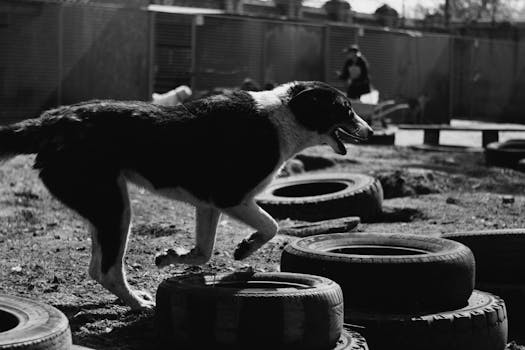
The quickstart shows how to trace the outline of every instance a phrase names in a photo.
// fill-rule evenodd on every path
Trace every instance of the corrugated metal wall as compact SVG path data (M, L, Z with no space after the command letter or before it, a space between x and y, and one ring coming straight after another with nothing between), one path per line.
M365 29L363 35L358 36L358 44L363 54L367 59L370 65L369 70L372 85L379 91L382 99L387 99L394 98L397 92L396 87L397 82L396 64L397 57L396 52L397 47L396 42L397 34L387 32L377 29Z
M261 21L249 20L241 18L232 18L208 16L204 16L196 26L195 49L195 56L194 89L201 90L211 89L215 87L229 87L240 86L243 80L248 77L259 82L263 80L262 67L264 56L264 33L265 23Z
M154 65L153 69L154 75L154 92L166 92L180 85L192 85L193 36L192 25L194 16L160 13L152 13L155 31L155 42Z
M525 116L523 112L525 105L525 93L523 89L525 85L525 45L509 41L465 38L453 38L453 57L454 85L453 114L475 119L503 121L512 121L525 123Z
M196 26L195 49L195 73L194 88L198 90L209 89L216 87L231 87L240 86L244 78L250 78L262 85L268 82L281 83L293 80L324 80L324 28L320 26L273 21L256 20L244 18L232 18L212 16L204 16L201 23Z
M428 122L445 123L449 121L450 80L449 71L449 40L448 36L428 35L416 35L412 33L391 32L380 29L339 26L330 26L328 30L327 70L326 76L329 83L341 89L345 89L344 83L338 80L334 72L341 69L345 60L345 55L341 50L351 44L358 44L363 54L370 64L371 83L380 93L380 100L392 99L405 102L425 96L426 106L422 122Z
M515 72L514 82L512 85L511 95L508 103L504 109L504 116L503 120L508 121L517 120L525 124L525 112L524 114L525 106L525 44L523 41L516 49Z
M62 104L67 104L94 98L139 99L149 99L149 16L147 12L136 9L99 6L62 5L47 3L0 0L0 124L37 116L45 109Z
M347 48L351 44L357 43L358 29L353 27L331 25L327 27L327 42L325 55L326 59L326 65L325 78L328 83L342 90L345 90L345 83L338 79L338 75L344 65L345 57L345 53L343 53L343 49Z
M14 2L15 1L0 1L0 10L3 20L0 26L0 123L6 123L25 118L37 116L42 109L57 104L57 89L59 78L59 50L58 41L59 33L58 24L59 6L51 4Z
M248 76L262 84L266 82L280 83L292 80L323 80L344 89L334 72L341 69L345 58L342 49L349 44L358 43L369 61L373 85L379 89L382 99L392 98L401 101L423 97L427 100L424 122L447 122L451 115L476 119L525 122L525 45L501 40L478 40L426 34L413 35L374 28L361 28L354 26L317 25L242 17L214 16L199 16L149 12L137 9L102 6L69 5L9 0L0 0L0 124L36 115L42 110L58 104L66 104L92 98L148 99L151 88L163 92L185 83L197 90L239 86Z
M149 19L146 12L128 8L111 8L105 7L64 5L62 9L62 91L61 104L68 104L87 99L98 98L129 99L148 99L149 63Z
M412 75L416 75L415 80L417 83L412 88L409 98L423 98L425 101L425 107L421 122L448 123L452 117L450 112L451 94L451 64L450 40L448 36L432 35L431 34L413 38L412 44L415 45L415 64L418 69L410 70Z
M320 26L288 23L267 23L264 33L264 80L280 83L296 80L324 80L324 44L325 40L324 35L324 28Z

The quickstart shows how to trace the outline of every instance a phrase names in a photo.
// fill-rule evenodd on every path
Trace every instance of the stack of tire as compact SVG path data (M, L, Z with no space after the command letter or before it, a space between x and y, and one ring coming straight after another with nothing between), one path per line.
M507 342L507 319L505 305L502 299L492 294L474 289L475 271L475 261L471 250L463 244L447 239L417 235L356 233L352 232L313 236L299 239L287 245L283 252L281 260L281 271L307 273L326 277L337 282L342 287L345 303L345 322L357 326L371 348L375 350L392 349L415 350L504 350Z
M337 283L323 277L292 273L261 273L245 272L241 273L211 275L195 274L170 278L160 284L156 297L157 305L155 319L160 349L229 349L336 350L368 350L366 343L358 333L343 328L343 297L341 289Z
M507 307L509 323L509 339L521 343L525 342L525 229L501 229L459 232L442 235L442 237L462 243L471 249L476 259L476 288L495 293L503 298Z
M88 349L76 345L72 345L72 338L68 319L61 311L49 305L29 299L21 297L0 294L0 349L5 350L73 350Z

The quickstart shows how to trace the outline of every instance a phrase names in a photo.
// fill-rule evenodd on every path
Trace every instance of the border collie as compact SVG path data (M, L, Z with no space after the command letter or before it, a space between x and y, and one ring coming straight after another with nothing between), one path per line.
M337 134L343 131L356 140L365 140L373 131L352 109L350 102L342 92L324 83L312 81L288 83L262 92L232 91L172 107L142 102L103 100L89 101L46 111L39 117L0 128L0 157L5 159L20 154L36 154L34 166L46 187L59 200L88 221L92 239L92 253L88 274L133 309L151 309L155 304L148 293L131 289L126 280L123 262L130 228L131 213L127 182L134 183L159 195L189 203L196 207L196 245L190 252L182 253L170 249L155 258L156 265L162 267L172 264L204 264L212 256L217 224L222 212L257 230L236 245L234 259L244 259L270 240L279 231L276 221L256 204L254 197L269 184L286 161L305 148L326 143L338 154L346 155L346 149Z

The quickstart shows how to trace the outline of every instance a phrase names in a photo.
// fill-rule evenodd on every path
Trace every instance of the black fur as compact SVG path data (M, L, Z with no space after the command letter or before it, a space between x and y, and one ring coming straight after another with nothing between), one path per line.
M41 118L27 121L0 129L0 139L8 140L9 150L3 149L4 153L37 153L34 167L40 170L40 177L53 195L87 219L98 229L103 255L102 268L105 273L114 263L122 238L114 236L120 229L122 213L127 204L116 182L122 170L132 170L145 178L157 189L181 187L197 198L223 208L240 204L244 197L275 169L279 162L279 141L276 128L255 105L249 93L239 91L192 102L184 106L166 107L140 102L92 101L59 108L44 113Z
M98 169L102 173L117 173L121 170L133 170L149 180L156 189L182 187L199 199L211 202L220 208L238 205L247 193L274 170L279 160L279 139L274 125L257 110L251 97L246 92L233 92L228 95L222 95L192 102L184 106L172 107L156 106L139 102L94 101L55 110L43 117L49 120L54 117L53 131L48 131L48 138L41 141L35 165L39 169L70 169L72 165L84 169Z
M335 125L349 118L348 112L351 107L350 102L342 92L326 84L319 82L305 82L294 85L291 89L291 98L289 102L289 106L299 123L306 127L307 129L321 133L326 133Z

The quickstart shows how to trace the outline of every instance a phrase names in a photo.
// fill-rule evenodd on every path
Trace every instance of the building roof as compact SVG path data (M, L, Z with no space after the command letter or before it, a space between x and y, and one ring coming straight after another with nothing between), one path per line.
M176 6L158 5L152 4L147 7L148 11L157 12L170 13L187 14L191 15L206 14L223 14L227 12L219 9L203 8L194 7L180 6Z

